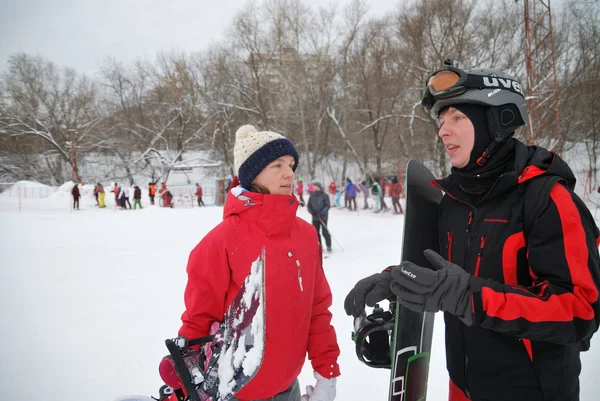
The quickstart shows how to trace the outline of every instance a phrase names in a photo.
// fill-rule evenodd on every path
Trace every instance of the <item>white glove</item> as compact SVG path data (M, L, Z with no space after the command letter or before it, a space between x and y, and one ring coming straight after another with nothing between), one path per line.
M315 386L310 385L306 386L306 394L301 396L301 401L334 401L336 394L336 378L327 379L323 377L317 372L315 370L314 376L317 381Z

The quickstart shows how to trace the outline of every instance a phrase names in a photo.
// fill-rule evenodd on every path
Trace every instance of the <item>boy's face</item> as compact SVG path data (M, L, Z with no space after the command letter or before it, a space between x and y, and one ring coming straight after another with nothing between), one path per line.
M448 107L440 113L439 119L440 123L440 128L438 134L443 142L450 159L451 165L456 168L464 168L469 162L471 153L473 149L475 136L474 130L474 126L466 115L453 107Z

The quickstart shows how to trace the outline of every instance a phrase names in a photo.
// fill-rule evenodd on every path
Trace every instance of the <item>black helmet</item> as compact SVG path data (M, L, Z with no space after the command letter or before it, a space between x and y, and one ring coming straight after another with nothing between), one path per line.
M452 60L446 60L443 67L435 71L428 77L421 103L422 107L438 122L440 110L456 104L475 104L491 108L496 127L503 135L513 132L517 128L526 124L528 117L527 107L524 97L522 86L516 78L497 69L485 68L475 68L463 70L453 66ZM499 106L512 105L513 107L499 108Z

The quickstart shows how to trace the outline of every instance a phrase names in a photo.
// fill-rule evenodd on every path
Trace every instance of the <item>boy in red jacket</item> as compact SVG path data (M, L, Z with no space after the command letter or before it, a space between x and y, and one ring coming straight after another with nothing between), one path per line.
M301 397L297 377L301 371L307 354L313 366L316 385L307 387L307 394L301 399L311 401L333 401L336 393L336 377L340 375L337 359L340 353L329 309L332 302L332 295L322 267L322 252L314 227L296 215L299 202L293 194L294 175L299 157L294 145L280 134L273 132L257 132L253 126L247 125L238 129L234 149L234 167L238 172L228 192L224 210L224 220L203 238L190 254L187 269L188 281L184 297L186 309L182 316L183 324L178 334L190 339L208 335L213 322L220 322L263 247L266 249L266 331L263 360L259 370L251 381L234 395L234 400L249 400L300 401Z
M201 186L197 183L196 184L196 195L199 208L201 206L205 206L205 205L202 199L203 194L203 190Z

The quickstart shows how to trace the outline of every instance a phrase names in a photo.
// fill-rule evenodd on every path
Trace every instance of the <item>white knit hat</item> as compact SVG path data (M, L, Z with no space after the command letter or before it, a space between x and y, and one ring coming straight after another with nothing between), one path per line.
M293 169L295 171L297 167L299 158L298 154L293 144L279 133L268 131L258 132L253 125L244 125L237 130L236 135L236 141L234 147L234 168L237 172L238 178L242 187L248 188L257 175L269 164L281 156L289 155L293 157L295 161Z

